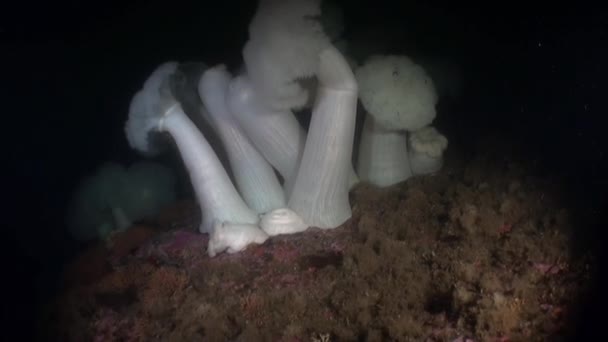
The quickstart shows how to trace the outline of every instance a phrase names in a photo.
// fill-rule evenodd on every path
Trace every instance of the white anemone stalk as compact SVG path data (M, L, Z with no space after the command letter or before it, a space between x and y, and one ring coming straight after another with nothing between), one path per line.
M279 173L284 178L284 190L289 193L293 184L306 139L306 133L291 110L285 110L271 109L262 103L253 88L248 76L242 75L232 80L228 94L228 105L234 116L249 138L265 158Z
M210 119L225 147L237 187L247 204L258 213L265 213L275 209L284 207L286 203L285 195L278 179L272 167L254 146L239 126L227 104L226 99L231 77L224 65L220 65L207 70L203 75L199 83L199 94L208 111Z
M348 194L350 185L351 163L356 116L358 90L357 83L347 61L335 47L331 46L319 54L319 70L317 75L319 83L317 98L312 115L305 147L289 202L287 206L300 216L308 225L326 229L338 227L352 216Z
M176 62L168 62L156 69L146 82L141 90L135 94L130 106L129 117L125 128L130 145L134 148L144 152L150 151L150 134L156 131L169 133L173 138L188 171L202 214L201 232L208 233L213 231L214 222L231 222L241 224L258 224L258 215L245 204L232 183L227 173L212 148L201 133L184 112L169 90L168 80L178 67Z

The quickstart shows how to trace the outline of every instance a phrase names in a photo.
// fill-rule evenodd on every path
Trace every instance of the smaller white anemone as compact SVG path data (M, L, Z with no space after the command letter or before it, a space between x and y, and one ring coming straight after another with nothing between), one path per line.
M238 224L226 222L221 222L216 219L209 241L207 251L209 256L213 257L218 254L225 251L230 254L236 253L243 250L250 244L262 244L270 237L256 225L252 224Z
M288 208L280 208L262 215L259 224L262 230L271 236L286 234L293 234L305 231L309 227L295 212Z
M444 136L433 127L429 126L413 132L410 136L410 148L409 150L410 164L413 174L417 175L433 173L438 171L441 169L443 162L443 154L448 144L448 139Z
M436 115L435 107L438 99L433 82L424 69L405 56L393 55L377 55L371 57L355 71L359 87L359 96L362 104L367 113L361 138L358 161L358 173L361 179L382 187L390 186L406 180L412 175L407 153L407 140L408 132L415 131L429 125L434 119Z

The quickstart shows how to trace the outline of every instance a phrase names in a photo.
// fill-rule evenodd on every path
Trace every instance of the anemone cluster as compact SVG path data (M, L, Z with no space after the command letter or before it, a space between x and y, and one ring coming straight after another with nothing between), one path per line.
M322 12L321 0L261 0L249 26L249 39L243 47L244 68L237 74L231 74L224 65L211 66L193 75L186 66L174 61L164 63L155 70L132 99L125 129L130 146L147 155L158 151L156 135L164 132L172 137L188 172L203 217L199 230L210 235L208 254L213 256L224 251L235 253L252 243L263 243L269 236L302 232L309 227L330 229L338 227L350 218L349 190L361 179L379 186L389 186L405 180L412 175L434 172L441 168L441 157L448 140L429 124L434 120L437 95L432 81L423 69L405 56L383 55L372 56L360 66L350 58L340 37L342 17L334 7ZM222 163L217 151L189 117L192 111L202 116L219 138L228 163ZM367 114L361 139L356 175L352 159L359 98ZM307 107L311 108L311 119L307 130L299 124L295 112ZM197 80L194 93L175 80L193 79ZM200 100L201 106L191 104Z

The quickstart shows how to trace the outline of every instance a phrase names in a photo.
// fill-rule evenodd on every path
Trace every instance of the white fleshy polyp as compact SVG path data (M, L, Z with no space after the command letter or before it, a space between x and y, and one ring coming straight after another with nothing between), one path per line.
M209 256L213 257L224 251L231 254L244 250L249 244L262 244L268 239L268 235L256 225L252 224L238 224L216 221L215 221L208 245L207 251Z
M261 215L260 224L259 222L260 228L270 236L285 234L295 234L306 230L308 226L294 211L288 208L280 208L265 214Z
M433 173L439 171L443 164L443 154L448 145L448 139L444 136L433 127L428 126L410 134L410 148L409 152L411 163L412 172L417 175Z

